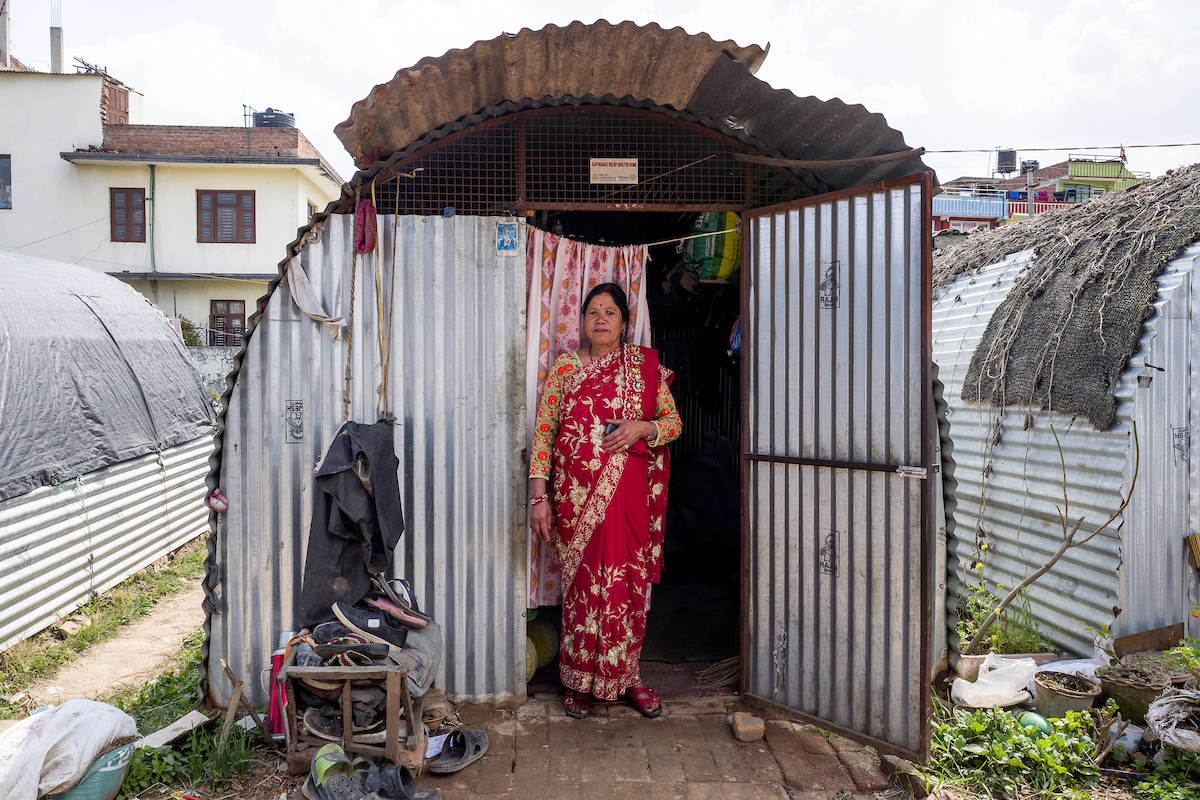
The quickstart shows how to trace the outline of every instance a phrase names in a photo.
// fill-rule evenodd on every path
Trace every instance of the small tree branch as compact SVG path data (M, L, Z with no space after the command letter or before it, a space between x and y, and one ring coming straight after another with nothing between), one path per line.
M1068 531L1066 525L1066 517L1069 501L1067 497L1067 478L1065 460L1057 433L1051 424L1051 430L1057 445L1063 470L1064 508L1059 511L1063 529L1063 543L1045 564L1010 590L979 627L969 643L961 651L964 656L974 654L990 628L1022 591L1051 569L1064 556L1068 549L1087 543L1116 520L1130 503L1140 470L1140 445L1137 432L1136 420L1132 426L1135 451L1135 467L1128 493L1117 508L1103 524L1080 541L1075 541L1075 537L1084 521L1084 517L1080 517Z

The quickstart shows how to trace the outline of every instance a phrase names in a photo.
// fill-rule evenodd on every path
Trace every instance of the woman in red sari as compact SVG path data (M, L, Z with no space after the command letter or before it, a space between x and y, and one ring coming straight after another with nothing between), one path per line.
M663 529L669 461L667 444L681 434L682 425L668 386L674 374L660 365L655 350L621 342L630 318L625 295L617 284L603 284L590 291L582 308L582 328L590 346L558 356L546 380L538 411L531 461L531 524L535 534L549 543L557 533L557 549L562 566L563 624L559 658L561 679L568 691L563 704L568 715L581 719L589 713L592 697L611 701L626 693L642 715L659 716L663 705L651 689L641 686L639 661L650 600L650 584L658 581L661 570ZM552 495L546 483L553 476Z

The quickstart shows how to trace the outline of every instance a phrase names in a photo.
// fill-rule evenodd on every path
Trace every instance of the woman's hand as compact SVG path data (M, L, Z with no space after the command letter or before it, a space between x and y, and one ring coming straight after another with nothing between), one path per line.
M548 543L552 541L554 529L553 520L553 513L550 500L546 500L534 504L530 510L530 525L536 536L541 540Z
M626 451L641 439L646 439L656 434L656 429L652 422L637 420L609 419L605 423L618 425L617 429L605 437L602 448L607 452L617 453Z

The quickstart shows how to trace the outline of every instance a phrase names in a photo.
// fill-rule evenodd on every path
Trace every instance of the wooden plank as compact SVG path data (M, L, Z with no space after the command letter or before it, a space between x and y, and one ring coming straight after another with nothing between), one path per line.
M1113 642L1114 651L1119 659L1127 654L1151 650L1164 650L1176 647L1184 636L1184 624L1181 622L1174 625L1136 633L1117 638Z
M199 711L194 710L167 726L146 736L134 743L135 749L142 748L156 748L172 743L193 730L208 724L213 721L216 717L211 718Z
M219 740L222 744L227 741L231 728L235 718L235 714L242 698L243 686L242 681L237 681L234 686L234 690L233 695L225 715L225 720Z
M399 756L399 737L398 732L401 707L400 687L402 682L400 674L395 672L388 675L386 683L385 755L390 762L397 763ZM406 726L411 728L411 720L406 720Z
M343 728L342 737L342 747L345 752L351 752L353 745L353 730L352 687L350 679L346 679L342 690L341 701L342 724Z

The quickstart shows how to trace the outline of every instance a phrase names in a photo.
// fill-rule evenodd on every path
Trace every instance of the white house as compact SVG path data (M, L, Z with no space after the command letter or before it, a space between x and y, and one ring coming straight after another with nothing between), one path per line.
M276 271L281 244L291 240L310 216L340 194L342 179L290 120L290 115L265 115L268 122L287 120L282 127L218 127L143 125L141 95L99 70L62 74L0 69L0 247L56 260L82 264L124 280L156 304L169 317L183 317L195 324L209 347L239 346L246 317ZM221 381L233 350L192 351L210 386Z

